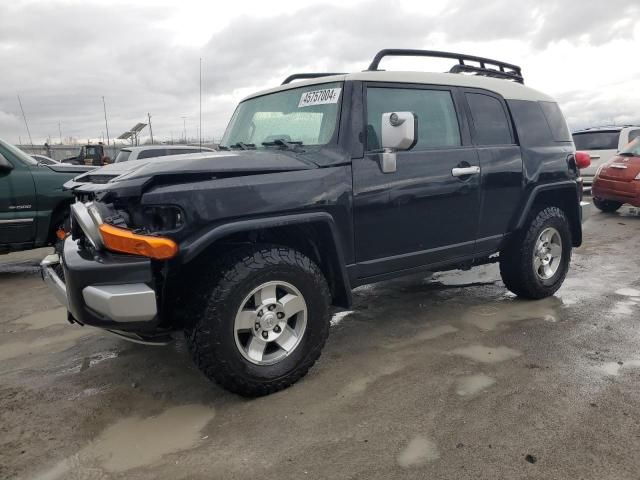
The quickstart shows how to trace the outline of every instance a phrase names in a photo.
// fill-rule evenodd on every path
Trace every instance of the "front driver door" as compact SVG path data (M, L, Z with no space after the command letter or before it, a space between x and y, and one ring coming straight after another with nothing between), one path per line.
M354 214L357 272L359 279L469 256L473 254L478 223L479 201L479 163L476 150L471 146L468 126L456 99L459 94L455 89L426 86L371 84L365 86L366 124L366 149L363 159L353 159ZM418 123L416 144L411 150L397 153L397 171L384 174L379 167L380 153L381 116L384 112L409 111L416 115ZM475 172L457 177L458 168L470 168Z
M28 243L34 241L36 228L35 219L36 208L35 201L35 189L32 174L29 166L21 161L7 149L0 145L0 153L14 166L12 170L0 171L0 245Z

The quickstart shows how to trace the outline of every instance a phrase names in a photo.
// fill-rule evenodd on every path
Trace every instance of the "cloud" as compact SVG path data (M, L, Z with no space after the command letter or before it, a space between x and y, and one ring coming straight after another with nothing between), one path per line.
M607 78L602 68L588 69L584 63L592 55L591 64L615 67L616 61L627 62L617 74L632 78L640 69L626 59L633 58L640 30L630 19L638 18L639 6L629 1L540 0L535 3L506 0L452 0L427 9L425 2L368 0L357 3L302 4L286 7L245 4L245 0L223 6L210 3L138 2L134 5L105 2L54 1L2 2L0 6L0 64L4 65L0 81L0 137L16 142L18 136L26 137L16 96L20 93L35 141L58 137L58 121L62 124L63 135L83 139L99 137L105 130L101 96L106 96L111 138L152 114L155 137L181 137L185 115L189 137L197 136L199 58L203 58L205 137L220 136L236 102L250 91L275 85L295 71L355 71L365 69L377 49L394 47L460 50L523 64L527 82L560 98L572 124L633 116L640 103L640 93L620 78ZM414 68L420 61L385 61L383 68ZM193 45L179 40L190 30L209 41ZM590 98L588 102L571 100L580 94ZM210 15L210 24L200 21L203 15ZM554 65L553 76L549 75L549 65ZM582 64L586 73L577 70Z

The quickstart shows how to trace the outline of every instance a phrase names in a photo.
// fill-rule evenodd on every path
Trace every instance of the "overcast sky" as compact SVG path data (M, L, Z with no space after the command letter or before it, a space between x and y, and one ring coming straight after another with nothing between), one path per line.
M105 135L102 96L106 98L110 134L112 139L152 113L154 136L165 139L181 137L184 121L189 137L196 137L198 125L199 57L203 63L203 130L206 137L219 139L237 102L249 92L279 84L289 73L303 71L357 71L365 69L375 53L381 48L426 48L461 52L495 58L522 66L526 84L557 98L572 128L601 124L640 122L640 3L636 0L460 0L398 1L367 0L335 1L179 1L13 0L0 3L0 138L27 143L27 134L16 95L21 98L34 142L59 141L59 123L64 137L73 136L82 141ZM407 60L384 63L383 68L444 70L446 65Z

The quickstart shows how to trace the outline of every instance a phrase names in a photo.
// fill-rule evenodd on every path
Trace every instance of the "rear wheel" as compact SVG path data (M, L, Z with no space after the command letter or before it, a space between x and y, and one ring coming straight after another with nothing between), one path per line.
M617 211L623 204L620 202L610 200L606 200L595 197L593 197L593 202L596 207L603 212L611 213Z
M217 265L211 265L211 274L204 274L201 292L195 297L194 325L185 333L195 362L205 375L232 392L247 396L260 396L286 388L304 376L320 355L329 331L329 290L320 269L309 258L288 247L264 246L233 253Z
M556 207L546 207L531 216L528 228L515 234L508 244L500 253L500 270L503 281L508 289L519 296L531 299L539 299L553 295L561 286L568 271L571 255L572 244L569 224L564 212Z

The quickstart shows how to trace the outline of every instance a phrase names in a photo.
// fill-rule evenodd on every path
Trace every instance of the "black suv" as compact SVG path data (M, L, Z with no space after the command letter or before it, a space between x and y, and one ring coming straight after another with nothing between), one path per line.
M572 248L582 243L582 188L572 140L559 107L550 97L524 86L519 66L467 55L415 50L382 50L365 72L350 74L296 74L279 86L250 96L240 103L231 119L218 152L169 157L118 171L97 170L69 185L77 200L72 206L72 226L60 259L54 254L43 261L43 276L68 308L70 321L99 327L138 342L165 344L175 331L184 331L194 360L205 374L231 391L250 396L267 394L289 386L303 376L318 358L329 333L330 306L349 308L353 287L416 272L465 268L497 261L506 287L523 298L537 299L553 295L567 275ZM377 69L381 58L390 55L417 55L450 58L457 61L449 73L395 72Z

